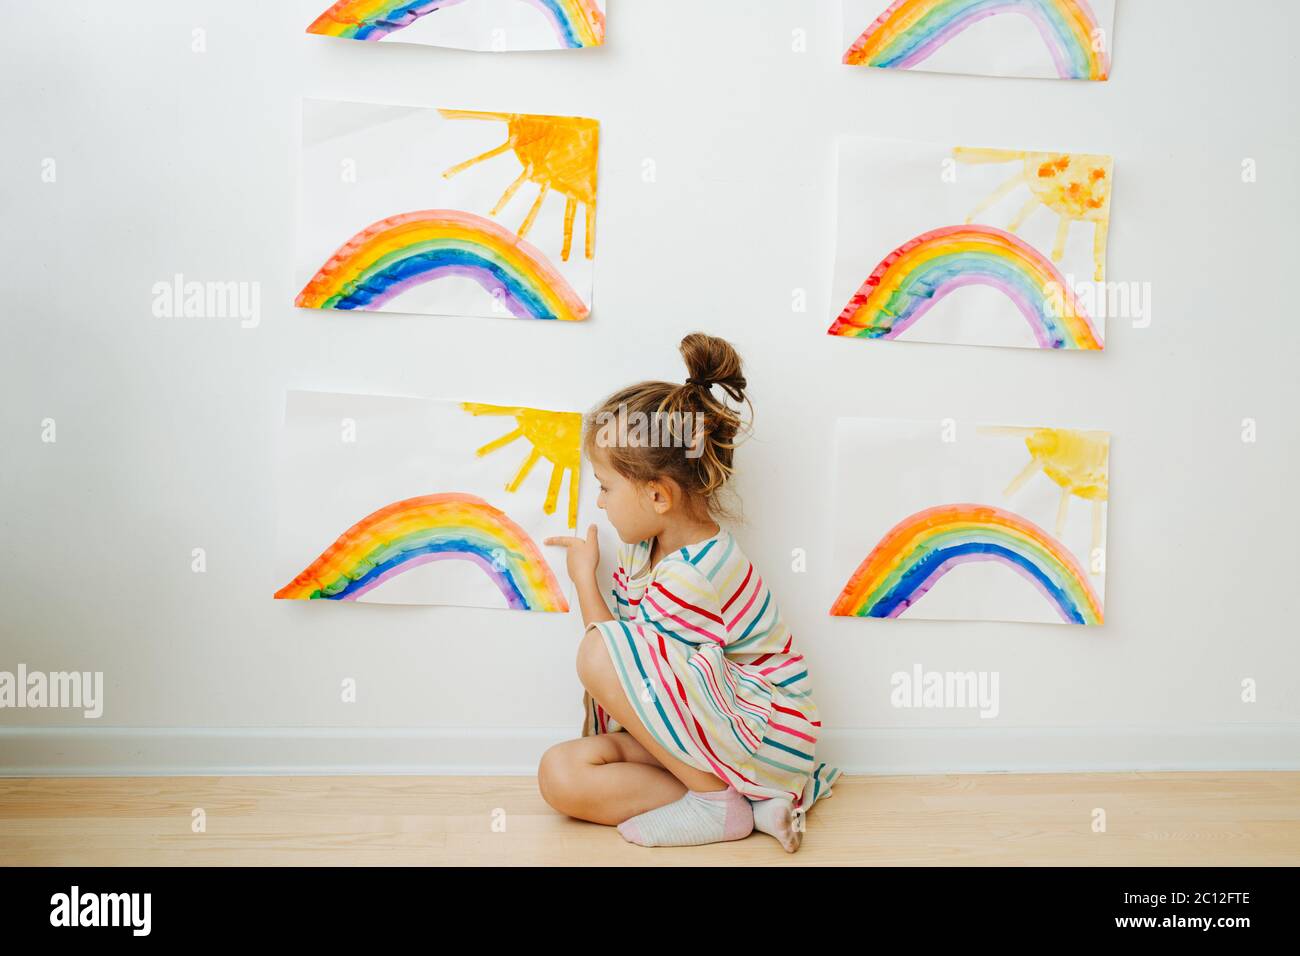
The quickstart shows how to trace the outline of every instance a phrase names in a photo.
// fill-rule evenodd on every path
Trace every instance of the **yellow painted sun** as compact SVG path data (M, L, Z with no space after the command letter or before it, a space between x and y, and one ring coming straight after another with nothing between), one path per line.
M491 211L494 216L500 212L525 182L537 183L541 188L517 233L522 239L531 228L549 191L553 189L565 197L562 260L569 260L575 215L580 204L585 208L585 259L593 258L599 123L595 120L584 118L441 109L440 114L451 119L475 119L504 121L507 125L507 138L505 143L450 168L441 175L448 178L508 150L513 150L522 167L522 172L507 188Z
M1071 495L1092 502L1092 547L1095 552L1101 545L1103 535L1104 503L1108 497L1108 470L1109 436L1106 432L1043 428L979 427L979 433L1023 437L1031 459L1003 491L1009 498L1040 470L1062 490L1057 514L1056 533L1058 537L1063 535Z
M545 458L552 466L547 493L543 506L544 514L553 514L556 509L565 473L569 474L568 526L576 529L578 504L578 481L582 424L581 413L545 411L526 407L511 407L477 403L462 403L462 408L475 416L486 415L513 416L517 425L514 429L476 450L476 455L481 457L499 449L520 438L525 438L532 447L513 479L506 486L505 491L515 492L540 459Z
M992 164L1018 161L1022 164L1021 171L1003 183L979 204L966 219L967 223L1022 185L1027 186L1031 195L1006 228L1014 234L1031 213L1040 206L1056 213L1059 218L1055 240L1051 255L1053 261L1060 263L1071 225L1076 222L1093 223L1094 279L1101 281L1104 277L1104 264L1108 227L1112 160L1108 156L957 147L953 155L959 163Z

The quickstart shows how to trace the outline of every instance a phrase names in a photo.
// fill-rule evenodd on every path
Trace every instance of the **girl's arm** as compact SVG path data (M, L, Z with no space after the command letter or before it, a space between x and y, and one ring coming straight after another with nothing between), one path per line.
M596 572L599 562L599 548L596 525L592 524L588 529L586 538L571 536L553 536L545 539L544 544L567 547L567 571L576 588L586 628L596 623L616 620L606 604L596 580Z
M586 629L597 623L616 620L605 601L594 574L575 583Z

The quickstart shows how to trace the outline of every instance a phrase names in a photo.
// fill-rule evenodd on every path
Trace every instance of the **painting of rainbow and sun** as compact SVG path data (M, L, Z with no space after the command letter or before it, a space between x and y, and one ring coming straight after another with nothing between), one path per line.
M598 122L586 118L305 99L302 106L303 140L296 262L296 305L303 308L572 321L586 319L591 311L595 243Z
M442 604L535 611L567 612L571 593L564 567L564 548L544 545L546 536L573 534L578 521L581 413L504 405L363 394L288 391L278 459L278 529L275 598L397 604Z
M354 40L401 42L481 51L548 50L582 49L602 45L605 37L605 0L343 0L327 5L327 0L308 5L320 11L306 28L308 33Z
M1108 432L1092 429L851 418L840 418L836 425L834 580L837 588L830 615L871 618L1012 621L1100 626L1104 621L1110 439Z
M833 275L831 335L849 338L1067 350L1099 351L1105 348L1105 279L1113 164L1109 155L931 144L849 137L840 140L837 203L837 244Z
M1109 79L1111 38L1116 0L843 0L844 53L841 61L847 65L966 74L1103 81Z

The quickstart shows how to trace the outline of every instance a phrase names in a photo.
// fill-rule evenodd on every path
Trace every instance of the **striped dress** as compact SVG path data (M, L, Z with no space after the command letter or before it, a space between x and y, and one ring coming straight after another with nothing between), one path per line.
M816 761L815 748L821 725L805 660L796 647L771 593L730 532L722 528L716 536L663 556L655 567L649 566L653 539L620 546L612 589L618 620L593 624L603 637L628 699L645 727L666 750L697 769L714 774L752 800L783 798L804 813L820 798L828 797L841 769ZM619 723L586 693L583 736L620 730Z

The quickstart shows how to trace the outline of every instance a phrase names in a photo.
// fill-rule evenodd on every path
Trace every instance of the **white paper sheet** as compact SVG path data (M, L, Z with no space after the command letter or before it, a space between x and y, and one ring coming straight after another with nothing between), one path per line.
M309 5L314 13L306 32L365 41L401 42L491 52L580 49L601 45L604 41L605 0L405 0L343 0L332 5L320 0Z
M457 545L460 510L404 509L416 516L404 531L429 533L420 543L391 527L358 534L354 545L334 563L316 565L315 581L328 587L347 577L335 599L398 604L450 604L542 610L566 610L572 598L561 547L543 545L546 536L574 534L569 522L570 494L579 474L567 472L557 446L577 451L567 432L560 440L540 439L531 424L519 438L479 456L477 450L520 427L516 414L472 413L461 402L347 393L289 391L279 451L278 498L277 597L309 599L315 586L291 584L352 527L384 508L430 496L464 494L482 502L465 504L479 549ZM544 505L559 461L562 486L556 488L557 507L546 515ZM507 490L534 448L542 454L515 490ZM378 583L366 563L382 565L391 558L391 575ZM541 554L545 566L530 558L527 541ZM376 547L395 548L377 557Z
M848 320L855 295L867 293L869 280L883 269L891 281L918 294L875 302L850 323L894 327L879 339L1036 348L1095 349L1105 347L1105 247L1110 211L1111 158L1105 155L1015 150L981 145L958 146L850 137L839 141L836 252L831 303L834 318ZM896 250L924 247L928 256L944 255L968 234L996 246L995 270L964 262L941 286L926 267L904 265ZM837 335L857 330L842 324L831 326Z
M842 418L837 421L833 503L835 518L833 615L911 619L984 620L1098 624L1104 613L1109 434L1092 429L1056 430L1031 426L979 425L963 422ZM1002 548L1009 539L1017 542L1010 555ZM886 578L886 568L898 569L898 579ZM1007 525L1030 529L1006 534ZM849 585L860 571L859 588Z
M592 300L596 158L599 127L593 119L422 108L315 99L304 99L295 303L302 307L433 314L576 320L586 318ZM453 262L447 240L430 252L432 234L444 235L451 222L460 256ZM369 268L358 257L382 243L384 250L400 250L397 261L368 259ZM419 255L437 256L437 271L415 269ZM397 269L413 270L410 282L397 282Z

